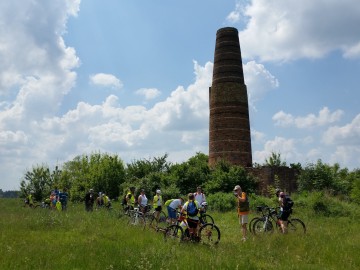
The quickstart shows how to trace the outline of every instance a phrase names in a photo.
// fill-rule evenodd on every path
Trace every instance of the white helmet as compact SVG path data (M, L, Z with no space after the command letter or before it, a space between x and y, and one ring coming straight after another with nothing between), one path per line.
M159 189L157 189L156 192L157 194L161 194L161 190Z
M207 206L207 202L202 202L201 205L202 206L204 207Z

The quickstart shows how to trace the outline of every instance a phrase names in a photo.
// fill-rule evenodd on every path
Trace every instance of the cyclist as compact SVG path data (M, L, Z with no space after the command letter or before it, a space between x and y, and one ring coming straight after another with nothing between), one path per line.
M145 190L143 189L141 189L140 194L138 197L138 202L140 209L140 211L144 213L144 215L147 211L148 205L147 207L148 201L148 199L145 194Z
M93 211L94 197L93 189L90 189L88 193L86 193L85 198L85 207L86 211Z
M177 218L176 213L177 213L177 209L182 209L182 206L184 201L181 197L177 199L172 199L170 203L167 207L168 212L168 216L170 220L170 224L174 224Z
M189 193L188 196L188 200L184 205L181 211L181 214L185 214L186 215L186 219L188 226L190 237L194 236L197 237L198 230L199 226L199 218L200 212L202 208L198 201L195 200L195 197L193 193Z
M282 232L285 233L287 232L287 222L290 215L292 211L292 207L293 203L289 196L287 195L285 195L285 193L279 190L279 193L277 189L277 191L278 199L280 207L280 212L278 217Z
M28 204L30 208L34 207L34 199L33 197L34 193L32 190L26 198L25 203L26 204Z
M130 188L126 196L126 206L125 210L130 210L134 209L136 201L135 196L135 187L130 187Z
M194 193L195 199L201 206L203 202L206 202L205 194L202 191L202 190L201 186L198 186L197 189L198 190Z
M67 190L65 187L62 192L59 193L59 199L61 203L62 209L62 210L66 210L67 208L68 195Z
M157 188L156 193L153 199L153 207L155 211L155 214L154 214L157 221L158 221L160 216L160 212L162 211L162 207L163 201L161 194L161 190Z
M100 192L99 191L98 196L96 200L96 205L97 209L102 207L104 205L103 194L104 193Z
M103 196L104 206L109 209L110 207L111 209L111 201L109 197L104 193L103 192Z
M236 185L233 191L237 199L238 208L237 208L239 220L239 222L242 228L242 237L243 235L242 241L246 241L247 228L248 218L249 210L250 212L249 201L247 195L244 191L243 193L240 185Z

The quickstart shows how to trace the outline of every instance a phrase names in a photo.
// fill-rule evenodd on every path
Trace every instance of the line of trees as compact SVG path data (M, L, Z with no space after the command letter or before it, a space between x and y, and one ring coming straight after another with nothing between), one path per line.
M93 153L89 155L76 156L73 160L64 163L61 167L57 166L52 170L45 164L38 165L26 172L20 186L22 198L33 191L35 199L40 201L49 196L51 190L56 187L61 190L66 188L70 195L70 200L76 202L82 201L87 191L91 188L96 192L105 192L110 198L115 199L123 196L130 186L134 186L138 189L145 189L147 196L151 199L156 189L161 188L164 199L177 197L195 191L197 186L201 185L207 194L207 198L216 208L224 210L234 206L235 201L232 194L232 188L239 183L248 193L256 193L258 180L243 168L239 166L233 166L225 162L220 162L213 168L208 167L208 156L202 153L198 153L185 162L176 164L167 161L167 155L150 159L136 160L130 163L126 164L116 155ZM349 171L348 169L341 169L338 164L328 165L319 160L316 164L307 164L303 169L300 163L289 165L300 171L298 178L298 191L325 191L360 204L360 170ZM281 160L281 155L272 153L264 165L277 166L286 166L286 162Z

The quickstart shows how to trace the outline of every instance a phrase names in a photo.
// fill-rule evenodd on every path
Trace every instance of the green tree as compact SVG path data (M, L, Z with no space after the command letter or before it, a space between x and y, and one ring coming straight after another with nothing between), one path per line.
M255 179L252 175L247 173L244 167L231 165L229 163L224 161L219 161L214 168L211 173L210 179L206 182L205 187L208 193L212 193L223 192L227 193L232 191L235 185L240 185L244 192L251 193L255 192L256 188L256 183Z
M265 159L265 165L269 166L274 167L286 166L286 162L282 160L281 155L282 154L278 153L272 152L270 157Z
M26 197L30 192L34 192L34 199L40 202L43 198L48 197L53 186L54 179L51 175L50 170L48 166L44 164L41 165L38 165L33 167L31 171L26 171L24 178L21 182L20 185L21 197Z
M178 187L180 191L180 193L184 195L190 192L195 192L197 186L204 185L209 178L210 174L210 169L208 165L208 156L202 153L198 153L185 162L180 164L176 164L171 167L171 178L176 181ZM208 192L207 190L204 191Z

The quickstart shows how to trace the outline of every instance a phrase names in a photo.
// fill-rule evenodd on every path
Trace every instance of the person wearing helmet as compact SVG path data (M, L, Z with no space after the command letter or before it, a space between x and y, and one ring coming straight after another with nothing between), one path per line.
M154 214L156 220L159 221L160 214L162 210L163 200L161 194L161 190L157 188L156 193L153 199L153 207L155 211Z
M287 232L287 222L289 217L292 212L293 201L292 201L290 197L283 192L279 190L278 194L277 192L280 209L280 212L278 218L281 228L282 232L285 233Z
M197 190L194 194L195 199L200 205L204 202L206 202L206 198L205 195L202 190L201 186L199 186L198 185Z

